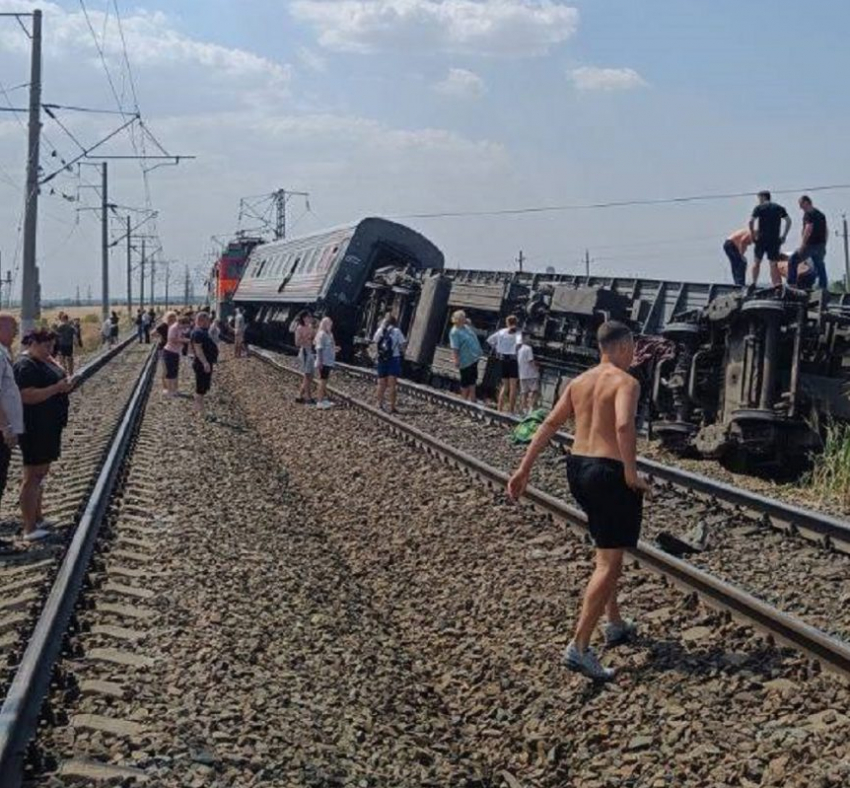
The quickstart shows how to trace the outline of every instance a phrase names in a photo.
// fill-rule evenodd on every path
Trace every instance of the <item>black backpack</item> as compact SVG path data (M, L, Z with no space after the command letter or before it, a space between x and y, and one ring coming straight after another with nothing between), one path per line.
M390 362L393 358L393 326L385 326L382 331L377 343L377 356L379 362Z

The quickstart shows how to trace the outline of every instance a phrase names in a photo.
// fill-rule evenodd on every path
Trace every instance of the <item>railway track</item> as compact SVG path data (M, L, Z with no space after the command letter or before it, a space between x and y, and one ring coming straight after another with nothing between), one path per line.
M643 540L631 554L638 562L663 575L678 585L699 595L713 605L728 611L781 641L795 647L845 676L850 676L850 622L845 622L839 637L775 606L742 588L740 583L722 578L691 563L674 557ZM433 412L419 415L420 427L413 424L406 411L399 418L383 412L363 401L362 396L336 386L329 387L335 397L386 424L393 433L496 487L503 487L508 477L504 467L513 468L513 462L502 453L500 467L479 458L487 451L471 453L440 437L435 428L440 425ZM530 485L525 498L539 510L581 533L586 531L584 513L565 503L563 488L554 493L544 480L544 484ZM416 396L425 401L438 401L469 418L472 409L418 387L407 384L404 392L416 391ZM275 354L253 349L254 356L288 375L297 376L297 371ZM505 424L501 415L475 407L475 420L491 418ZM793 521L793 513L778 502L770 502L773 511L781 511ZM750 494L731 488L723 491L727 496L745 497ZM703 479L697 492L702 493L714 483ZM347 369L345 373L360 377L363 371ZM813 590L811 580L804 593L808 596ZM678 475L677 484L693 474ZM843 563L838 570L845 576L847 565ZM801 598L803 609L809 614L805 600ZM560 441L569 442L569 436L561 436ZM749 505L757 505L753 498L748 498ZM648 470L645 460L641 469Z
M3 787L18 785L26 746L37 722L40 705L49 684L53 662L59 652L109 498L152 379L155 362L150 346L136 345L133 336L91 361L82 372L85 384L71 396L71 411L61 459L52 468L52 485L45 493L45 512L55 523L54 534L39 544L0 555L0 588L4 592L0 628L3 634L2 708L0 712L0 774Z

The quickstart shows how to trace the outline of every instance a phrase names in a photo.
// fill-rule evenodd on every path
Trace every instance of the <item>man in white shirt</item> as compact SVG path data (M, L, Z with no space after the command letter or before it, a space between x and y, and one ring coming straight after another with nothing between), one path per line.
M244 352L245 318L241 307L237 307L235 312L233 325L234 329L234 357L241 357Z
M0 499L5 491L12 450L17 443L18 436L24 433L23 407L19 390L14 377L11 348L13 341L18 332L18 326L15 317L6 313L0 313L0 428L2 435L0 442Z

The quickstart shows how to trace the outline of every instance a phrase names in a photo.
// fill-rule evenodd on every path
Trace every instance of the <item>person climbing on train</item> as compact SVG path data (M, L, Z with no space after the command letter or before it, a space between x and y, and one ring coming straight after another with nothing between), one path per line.
M755 244L754 257L752 268L752 285L757 284L762 260L766 255L769 261L771 281L773 285L780 285L781 281L777 267L782 245L785 241L791 226L791 220L786 210L783 206L772 202L770 191L763 191L758 194L759 203L753 210L748 227ZM784 220L784 232L779 228Z
M521 463L507 484L507 493L512 500L518 500L525 490L535 461L562 425L573 416L575 424L575 438L567 463L568 482L572 495L586 513L589 530L595 544L596 566L586 589L574 636L563 654L563 662L569 668L598 681L613 679L614 670L602 666L589 643L594 630L603 613L607 614L608 623L604 629L605 644L611 646L633 639L637 631L634 621L622 619L617 601L617 589L622 567L624 549L637 546L641 528L643 496L651 491L649 485L636 471L636 419L640 385L628 372L634 357L635 343L629 327L616 321L607 321L600 326L597 335L601 356L600 363L571 381L566 387L554 409L536 432Z
M309 310L302 310L297 315L295 320L290 328L293 334L295 346L297 350L298 366L302 379L295 402L301 404L315 405L316 401L313 397L313 382L315 374L316 358L313 345L316 335L315 318Z
M799 200L798 204L803 213L803 227L800 247L791 256L788 263L788 284L793 287L798 281L798 266L805 261L811 261L818 287L822 289L828 289L828 279L825 264L826 247L828 238L828 229L825 215L813 205L811 198L804 194Z
M396 316L387 312L381 325L377 330L373 338L377 348L377 400L378 406L381 410L385 410L385 395L389 401L389 413L397 413L396 405L397 399L397 380L401 373L403 351L407 341L397 324Z
M723 250L729 260L734 284L742 287L746 285L746 276L747 268L746 251L753 242L753 235L749 228L745 227L736 231L729 236L724 243Z
M498 396L498 411L504 411L506 399L508 412L514 412L516 404L518 376L517 353L518 341L520 337L517 327L518 323L516 316L510 314L505 321L505 327L488 337L487 342L495 352L498 359L499 376L501 383Z
M332 332L333 322L330 317L324 316L320 322L314 341L314 345L316 353L316 366L319 375L317 401L317 409L327 409L333 407L334 403L330 401L327 395L327 382L335 363L337 350L334 337Z
M463 310L456 310L451 317L453 326L449 335L449 342L452 350L455 366L459 369L460 381L460 394L461 398L470 402L476 402L476 387L478 375L478 362L483 354L477 334L470 324L468 317Z

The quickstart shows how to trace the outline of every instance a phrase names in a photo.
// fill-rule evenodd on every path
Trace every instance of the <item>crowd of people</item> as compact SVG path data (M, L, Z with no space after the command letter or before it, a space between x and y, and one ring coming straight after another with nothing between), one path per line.
M782 250L793 222L784 206L773 202L770 191L761 191L758 196L758 203L753 210L747 226L735 231L724 241L723 250L729 260L733 281L738 286L746 286L748 265L746 255L748 248L753 245L753 260L750 270L750 284L757 285L762 262L766 256L770 269L770 281L775 287L783 284L809 290L814 286L825 290L829 285L825 264L828 230L826 216L813 205L812 199L807 195L800 196L797 204L802 212L802 229L800 243L790 256Z

